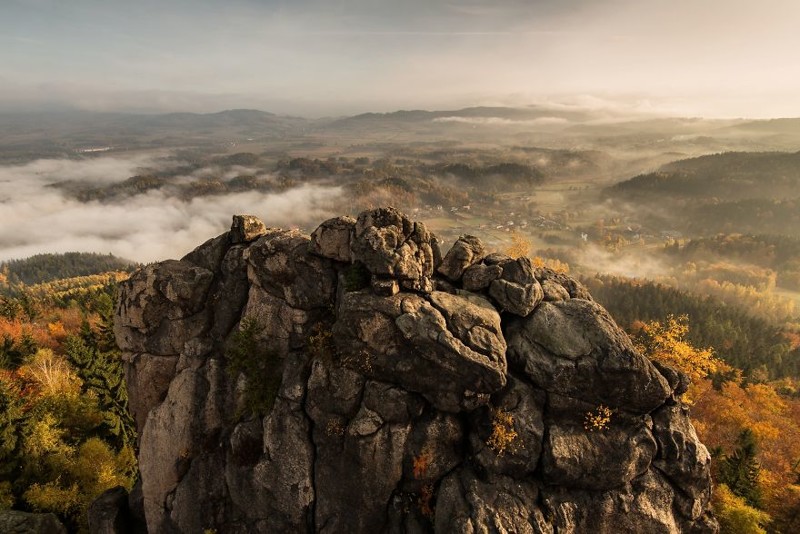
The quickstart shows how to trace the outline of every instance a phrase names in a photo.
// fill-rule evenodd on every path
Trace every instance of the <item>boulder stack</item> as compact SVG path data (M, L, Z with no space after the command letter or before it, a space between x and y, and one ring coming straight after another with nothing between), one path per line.
M710 513L709 454L697 437L675 390L682 384L673 370L656 367L635 349L626 335L575 279L535 266L527 259L489 253L477 237L463 235L443 258L436 237L422 224L389 207L327 221L311 234L268 228L251 217L235 217L231 231L207 242L181 260L145 266L123 284L116 317L116 336L124 354L131 406L139 431L141 487L140 509L128 512L144 517L149 532L318 532L335 533L512 532L523 533L716 532L717 525Z

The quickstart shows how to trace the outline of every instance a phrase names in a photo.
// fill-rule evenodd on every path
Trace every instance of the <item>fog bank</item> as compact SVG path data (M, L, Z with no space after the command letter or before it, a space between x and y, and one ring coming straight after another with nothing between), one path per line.
M281 193L266 193L255 191L181 199L159 190L154 190L115 202L80 202L51 185L66 180L99 183L110 183L122 181L135 174L138 168L154 163L152 157L139 156L131 158L106 157L83 160L38 160L25 165L0 167L0 261L27 257L39 253L60 253L72 251L109 253L140 262L147 262L180 257L207 239L217 235L229 228L232 215L243 213L259 216L268 226L281 227L315 225L332 215L331 204L341 196L340 187L324 187L305 184Z

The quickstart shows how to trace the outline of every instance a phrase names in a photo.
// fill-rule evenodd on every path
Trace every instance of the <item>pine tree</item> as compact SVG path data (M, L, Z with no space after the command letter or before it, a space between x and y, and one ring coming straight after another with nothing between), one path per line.
M8 481L14 475L19 462L18 450L19 446L20 426L24 418L24 413L20 392L13 382L0 375L0 483Z
M121 362L117 351L100 351L97 335L89 328L88 332L83 328L80 336L70 336L65 342L64 346L67 357L76 370L83 383L84 389L93 391L97 396L103 414L107 437L119 448L133 443L135 434L134 423L127 406L128 399Z
M719 471L720 477L719 482L727 485L734 494L744 498L748 505L757 508L761 506L762 496L758 481L761 466L757 460L757 444L755 436L751 430L746 428L740 434L738 439L739 445L731 455L724 457L720 463Z

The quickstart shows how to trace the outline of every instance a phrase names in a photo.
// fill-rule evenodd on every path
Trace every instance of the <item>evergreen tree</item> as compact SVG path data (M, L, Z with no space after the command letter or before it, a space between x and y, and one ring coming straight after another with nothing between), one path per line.
M13 382L5 379L3 375L0 375L0 511L6 505L10 508L14 503L14 498L11 492L11 484L18 471L20 460L19 454L20 442L20 428L24 418L24 412L20 392Z
M757 454L757 444L755 436L750 429L744 429L740 434L738 439L739 445L732 454L723 458L719 467L719 482L727 485L734 494L743 498L751 507L760 508L762 496L758 481L760 470L760 465L756 458Z
M29 332L23 332L18 342L10 334L4 334L0 346L0 369L12 370L18 368L24 361L28 357L36 353L38 349L37 344Z
M100 351L100 344L97 339L97 333L90 328L84 327L78 336L74 335L67 338L64 347L67 358L74 367L83 383L84 390L94 392L98 399L103 414L106 437L118 447L133 444L135 433L134 423L127 406L128 400L122 365L117 351Z

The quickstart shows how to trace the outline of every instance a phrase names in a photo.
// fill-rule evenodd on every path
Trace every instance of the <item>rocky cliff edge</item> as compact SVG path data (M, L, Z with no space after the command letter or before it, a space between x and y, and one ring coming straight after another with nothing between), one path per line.
M124 356L131 408L139 434L140 481L130 499L133 514L141 516L150 533L251 532L401 533L504 532L526 533L715 532L718 526L708 510L711 488L708 451L699 441L679 398L686 381L670 368L658 367L636 351L627 336L577 280L486 249L477 237L462 235L443 257L436 237L422 224L389 207L325 221L310 237L298 231L269 228L252 216L235 216L231 230L203 244L182 259L147 265L123 284L114 329Z

